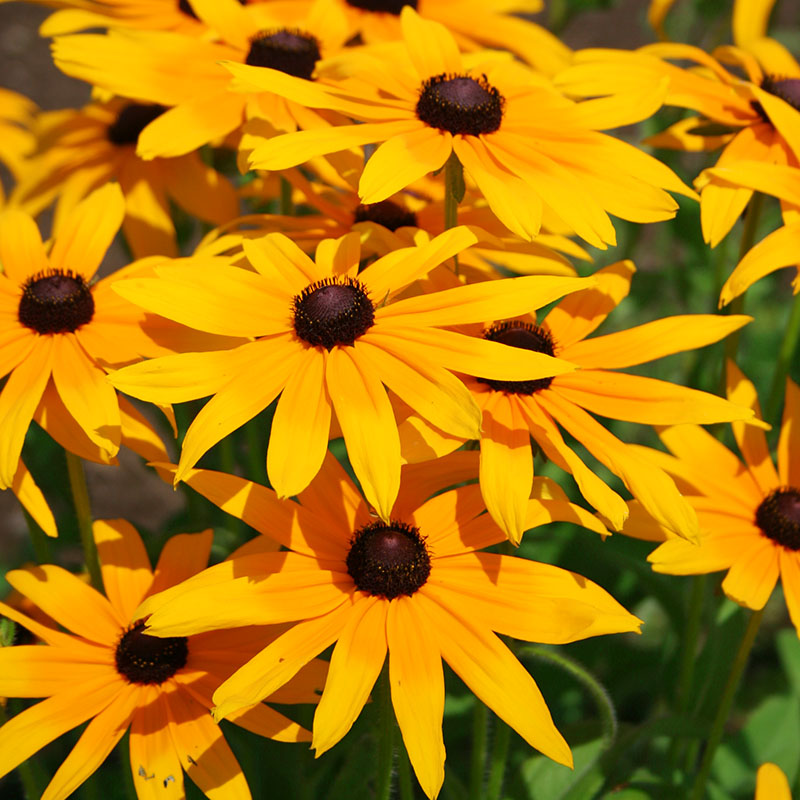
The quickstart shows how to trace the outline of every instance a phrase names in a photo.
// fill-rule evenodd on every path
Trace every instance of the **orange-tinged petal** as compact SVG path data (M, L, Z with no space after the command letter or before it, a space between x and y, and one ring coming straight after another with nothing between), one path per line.
M176 234L163 181L154 179L153 172L161 178L161 171L158 164L152 165L147 174L142 166L143 162L137 158L133 158L121 166L117 177L125 195L125 218L123 222L123 232L130 245L133 252L137 257L159 254L171 257L177 257Z
M447 160L452 151L452 137L448 132L425 127L394 136L380 145L367 162L359 182L359 195L363 203L376 203L386 199L427 175L440 169Z
M450 555L472 548L471 543L465 543L461 536L465 524L483 513L485 505L478 485L472 484L451 491L442 493L432 497L409 513L413 525L420 529L430 549L439 557ZM498 542L503 539L496 524L487 516L493 528L498 531Z
M243 708L242 710L229 713L226 718L231 722L258 735L280 742L311 742L311 732L272 708L262 703L258 703L252 706ZM317 700L322 687L320 686L314 699ZM273 694L272 699L277 702Z
M315 348L309 348L301 351L293 370L288 377L273 418L267 454L267 472L271 483L280 498L292 497L304 490L319 471L326 453L330 434L331 404L325 384L326 354Z
M93 774L111 752L125 733L136 707L141 689L135 685L120 683L117 689L117 694L105 708L91 720L71 752L63 762L42 795L42 800L65 800L89 777Z
M160 436L143 415L124 396L118 395L121 425L121 444L126 446L144 458L146 462L160 462L167 461L170 457Z
M788 551L784 548L779 548L779 559L781 580L788 611L792 622L796 630L800 632L800 563L797 552Z
M170 719L169 730L173 744L184 770L194 783L212 800L250 800L251 796L245 777L219 726L214 722L206 709L186 693L179 690L169 694L167 710Z
M289 335L256 342L263 360L241 365L245 368L221 388L196 416L186 433L175 479L176 484L207 450L262 411L281 393L289 377L299 367L303 354L303 348Z
M0 614L10 619L16 623L26 628L39 639L50 645L67 649L79 648L86 655L86 647L91 648L88 652L97 655L97 645L85 643L71 635L41 623L22 613L15 608L0 602ZM94 661L93 657L88 656L84 660Z
M259 702L291 679L303 666L336 641L354 609L352 601L345 601L335 609L321 616L297 624L249 661L221 685L213 697L217 705L214 711L215 718L220 719L232 711Z
M444 780L445 748L442 733L445 694L441 655L434 632L425 616L419 612L414 598L400 596L389 604L386 630L390 650L389 675L394 711L414 771L425 793L432 798L437 796Z
M462 69L462 61L456 41L446 27L440 23L430 19L423 19L411 6L404 6L401 15L401 26L407 50L416 71L421 81L435 75L446 73L460 73Z
M791 380L787 378L783 415L777 453L778 469L781 484L785 486L800 486L800 387Z
M110 680L106 675L95 680L84 682L44 700L16 715L0 728L0 776L4 775L51 742L66 732L76 727L108 707L125 687L121 679Z
M171 536L162 548L151 583L145 595L153 595L170 587L178 584L203 570L207 565L213 540L213 531L210 529L196 534L180 534Z
M137 796L141 800L182 800L184 796L184 784L181 764L169 733L169 720L166 708L166 693L157 686L142 686L140 703L131 721L129 743L131 772Z
M669 574L682 575L703 574L728 569L732 564L737 555L747 549L753 538L752 532L738 532L731 534L702 535L696 544L676 537L666 541L653 551L648 557L654 571Z
M121 434L121 418L115 388L108 380L105 372L82 348L76 336L69 334L53 336L53 359L52 372L54 385L67 410L84 431L93 443L113 457L118 451Z
M430 600L424 586L413 599L436 633L443 658L467 685L473 693L531 745L558 763L572 766L572 757L568 745L556 728L543 697L530 675L509 649L489 630L462 616L463 611L440 605L439 600Z
M93 533L98 552L106 596L117 611L122 619L133 621L132 615L150 587L153 579L149 559L140 536L134 527L124 519L94 521Z
M276 285L276 291L286 292L287 307L291 308L291 296L299 293L310 284L329 276L324 269L299 248L297 244L281 233L272 233L256 240L245 240L242 245L251 265L258 273L270 279L270 283Z
M800 116L794 107L777 96L765 91L757 86L752 86L751 90L762 107L770 122L792 151L797 159L800 155Z
M557 392L559 396L592 413L608 418L655 425L666 425L690 423L707 424L737 420L751 420L754 414L750 408L733 403L709 393L642 376L602 370L580 370L571 374L559 376L557 380Z
M69 630L91 641L106 645L114 645L123 629L130 620L122 617L106 598L75 575L55 565L46 564L8 572L6 578L12 586L27 597L45 613Z
M586 289L594 285L594 279L539 275L535 275L460 286L398 301L378 310L376 314L377 319L395 324L448 326L520 316L571 293Z
M765 495L778 486L780 482L772 460L764 431L758 427L735 421L732 426L737 445L751 474ZM755 388L732 361L727 361L727 374L728 398L736 404L751 408L755 414L756 418L761 419L761 412Z
M258 355L264 346L264 342L250 342L229 350L177 354L141 362L110 373L108 378L117 389L140 399L165 404L184 402L214 394L258 359Z
M621 261L599 270L594 276L598 281L597 285L582 292L573 294L565 298L549 312L543 323L551 331L559 347L566 349L587 336L596 329L628 294L635 267L631 261Z
M3 331L0 335L0 377L4 377L26 359L38 342L39 336L31 330L15 324L12 328ZM13 307L17 306L18 300L14 298Z
M401 517L407 513L412 513L428 499L449 488L462 484L475 482L479 467L479 453L472 451L458 451L425 463L404 465L402 472L401 489L393 512Z
M757 772L757 778L756 791L754 800L791 800L791 789L787 777L777 765L768 762L761 765ZM737 3L736 6L747 6L747 3Z
M192 0L191 5L196 15L220 36L222 40L248 52L250 46L250 39L258 33L258 27L253 17L246 12L240 3L235 0Z
M459 607L461 615L474 623L524 641L562 644L598 635L623 632L637 632L642 622L629 613L604 589L580 575L551 565L520 558L489 553L473 553L447 559L445 563L437 562L425 590L426 595L451 607Z
M560 356L579 365L583 368L612 369L622 368L640 364L675 353L702 347L718 341L752 321L752 317L741 315L679 315L658 320L614 333L582 340L560 350Z
M53 269L71 270L82 275L87 281L91 279L104 257L122 223L125 212L125 200L118 184L107 184L101 188L93 192L79 204L60 227L54 241L50 256L50 264Z
M351 353L351 348L336 347L329 354L326 371L326 381L331 400L346 443L349 458L367 500L376 510L381 518L388 522L400 486L400 443L393 411L384 387L381 382L359 363L357 352Z
M362 600L354 606L339 636L331 658L327 681L314 717L312 748L318 756L330 749L346 735L359 715L383 666L387 651L387 614L391 604L384 598L371 596Z
M69 690L83 683L105 679L110 682L119 678L111 661L112 657L107 649L93 648L97 651L95 661L90 660L90 653L85 645L81 649L80 644L74 648L48 647L36 645L21 645L0 648L0 692L2 697L33 698L48 697Z
M314 259L320 270L327 276L343 276L347 274L355 275L358 271L361 254L360 234L356 231L352 231L337 239L324 239L317 246Z
M381 346L372 345L368 333L354 345L360 361L392 391L419 414L439 428L462 438L476 438L480 435L481 417L480 412L468 390L461 381L446 370L434 364L428 364L415 359L412 365L403 354L402 342L381 341Z
M733 39L736 45L743 46L747 44L752 40L760 38L766 35L770 13L776 0L748 0L748 2L738 2L734 3L732 22L733 32Z
M0 488L11 486L18 468L21 451L28 428L50 377L53 361L53 336L40 337L26 359L15 368L8 378L0 396L0 460Z
M21 459L11 485L12 490L26 511L36 522L40 526L47 536L56 537L58 533L55 519L42 493Z
M722 588L726 595L740 604L752 609L759 609L763 608L773 591L780 573L779 547L765 537L752 537L749 547L736 553L735 559L722 583Z
M526 521L533 477L533 455L531 451L529 430L518 404L516 397L504 392L496 392L486 406L483 413L480 455L480 485L487 509L497 523L506 533L511 541L518 545L526 528Z
M794 223L780 228L765 237L746 253L724 284L720 294L720 306L726 305L749 288L756 281L778 269L797 265L797 252L800 239L800 223Z
M29 277L49 269L49 261L37 225L29 215L19 210L10 208L0 214L0 264L5 275L14 283L23 284Z

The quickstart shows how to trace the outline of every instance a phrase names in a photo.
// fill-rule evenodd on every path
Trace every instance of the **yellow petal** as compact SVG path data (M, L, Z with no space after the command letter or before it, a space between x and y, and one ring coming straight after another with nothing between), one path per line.
M54 537L58 535L55 519L44 496L21 459L11 485L12 490L25 509L42 529L47 536Z
M198 534L180 534L171 536L164 545L158 560L151 584L145 594L153 595L190 578L204 569L207 565L213 540L213 531L209 529Z
M6 276L15 283L22 284L28 277L48 269L49 263L38 228L31 217L20 210L8 208L0 216L0 263Z
M785 486L800 486L800 387L788 378L786 382L785 403L777 452L778 468L781 484Z
M756 791L754 800L791 800L791 791L787 777L777 765L768 762L761 765L757 772L757 778ZM747 4L740 3L736 5L746 6Z
M461 57L455 39L445 26L438 22L420 17L412 6L404 6L401 15L401 26L407 50L416 71L421 81L433 76L445 73L460 73L462 69Z
M749 547L736 554L736 558L722 584L722 588L726 595L740 604L752 609L762 609L772 593L780 574L779 563L779 547L764 537L753 537Z

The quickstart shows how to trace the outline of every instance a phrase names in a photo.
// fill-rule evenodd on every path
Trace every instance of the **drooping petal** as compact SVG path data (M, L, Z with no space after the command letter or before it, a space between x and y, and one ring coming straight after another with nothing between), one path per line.
M414 598L400 596L389 604L386 631L390 649L389 675L394 711L409 758L422 788L429 797L437 797L444 779L445 748L442 733L445 694L441 655L436 639L436 634L423 614L418 611Z
M400 484L400 443L393 411L384 387L370 372L359 364L357 353L350 353L351 348L336 347L329 354L326 372L327 387L345 439L349 458L367 499L375 508L381 518L388 521Z
M91 720L67 758L63 761L50 783L42 795L42 800L63 800L71 795L103 762L125 733L138 702L140 687L120 682L117 689L117 694L105 708Z
M270 481L279 497L284 498L295 496L306 488L322 466L329 440L331 416L331 403L325 383L326 354L320 353L320 348L308 348L301 351L293 370L288 377L273 418L267 454L267 471Z
M26 511L42 529L47 536L54 537L58 535L55 519L44 496L21 459L11 485L12 490Z
M133 613L150 587L153 578L149 559L140 536L134 527L127 521L120 519L95 521L93 525L93 533L98 552L106 596L122 618L131 621Z
M340 634L331 658L328 676L323 694L315 713L312 746L317 757L327 751L344 737L360 714L385 661L387 649L387 615L390 605L384 598L369 597L356 604Z
M213 696L217 705L214 713L217 719L224 718L230 711L259 702L288 681L308 662L337 640L354 608L352 602L345 602L333 611L295 625L242 667L220 686Z
M424 586L413 599L436 633L438 644L444 659L467 685L473 693L531 745L556 762L572 766L572 757L568 745L556 728L543 697L531 676L508 648L489 630L463 617L460 612L429 599Z
M5 577L12 586L27 597L45 613L69 630L91 641L106 645L114 645L130 619L123 618L105 597L78 577L55 565L45 564L11 571Z

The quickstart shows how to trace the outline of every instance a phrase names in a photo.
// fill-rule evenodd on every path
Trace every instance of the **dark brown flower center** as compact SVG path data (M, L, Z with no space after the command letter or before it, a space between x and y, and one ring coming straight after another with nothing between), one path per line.
M177 637L161 638L144 633L145 620L139 620L131 625L121 636L117 645L115 655L115 661L117 672L130 683L139 684L161 684L186 665L188 657L188 641L186 637Z
M401 227L408 226L417 227L416 215L398 204L390 200L385 200L377 203L359 205L354 211L354 222L370 221L381 225L393 232Z
M796 110L800 111L800 78L778 78L774 76L767 76L762 80L761 88L765 91L780 98L790 105Z
M416 10L417 6L417 0L411 0L409 3L402 0L346 0L347 4L355 8L373 12L381 12L399 16L404 6L408 6Z
M311 345L324 347L329 351L335 346L351 345L374 324L374 307L364 287L358 280L347 278L328 278L310 285L294 298L294 325L297 336Z
M452 134L478 135L492 133L500 128L505 100L497 89L489 84L485 75L476 78L451 74L441 74L427 79L422 86L416 108L417 117L423 122L432 127L448 131Z
M791 487L775 489L760 504L756 512L755 522L765 536L775 542L793 551L800 551L800 491Z
M317 62L321 56L318 40L312 35L299 30L280 29L271 31L262 31L251 40L250 47L245 63L252 66L271 68L304 79L311 79Z
M354 534L346 561L347 569L357 588L371 595L384 597L390 600L401 595L412 595L425 584L430 574L431 560L426 544L418 529L404 523L392 520L388 525L381 521L368 524Z
M18 319L21 324L41 334L51 334L73 332L93 318L95 306L91 291L82 276L68 271L54 270L44 274L40 273L32 277L24 284L18 310Z
M118 146L137 145L139 137L144 128L151 122L160 116L167 110L164 106L155 104L129 104L119 113L116 120L107 128L107 138L113 144Z
M501 343L509 346L539 352L553 357L555 349L555 343L550 333L544 329L534 324L517 321L495 323L484 335L484 339ZM497 391L503 391L516 394L532 394L551 385L552 377L521 381L504 381L477 377L477 380L488 385Z

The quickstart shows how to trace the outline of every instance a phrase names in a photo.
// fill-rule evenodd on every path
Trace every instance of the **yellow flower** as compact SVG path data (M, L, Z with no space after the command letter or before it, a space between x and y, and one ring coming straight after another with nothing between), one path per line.
M443 782L445 753L442 731L444 700L443 658L477 696L533 746L560 763L571 765L571 751L554 724L534 680L496 633L528 641L563 643L607 633L637 631L640 623L597 584L557 567L479 550L504 540L504 535L484 512L477 485L436 493L475 475L476 453L460 452L433 464L406 468L400 497L389 520L377 521L337 461L329 454L318 478L299 496L299 504L278 499L271 490L232 475L202 470L188 472L186 482L210 500L280 543L286 551L230 560L145 603L139 613L151 613L152 632L164 636L272 621L297 623L223 683L214 696L218 718L256 702L281 686L320 651L335 643L328 678L314 720L312 746L319 755L338 743L357 718L388 655L392 702L410 759L425 794L435 798ZM594 517L568 502L555 484L538 478L537 497L528 506L529 526L565 519L602 531Z
M423 296L395 299L408 285L478 240L467 227L458 227L418 246L394 251L359 271L361 252L358 232L320 242L314 262L282 233L243 243L253 271L219 264L220 259L193 259L180 266L157 268L158 278L116 283L120 294L150 311L207 332L256 339L228 352L188 353L133 365L111 375L114 386L141 399L168 403L214 395L196 417L185 436L176 481L181 479L209 448L264 409L280 394L271 430L267 460L269 479L281 497L291 497L305 488L321 466L327 448L333 411L344 436L349 457L367 498L383 519L388 519L400 481L400 442L387 388L437 426L468 439L478 436L481 416L464 385L449 371L471 372L480 364L499 380L540 377L574 369L573 365L536 352L522 355L511 348L444 329L448 326L480 321L488 315L518 315L592 283L592 279L549 276L532 276L457 287Z
M33 125L36 108L35 104L25 96L0 87L0 162L7 166L14 177L18 179L25 173L25 158L35 147L35 139L30 129ZM0 184L0 209L4 203L4 194L2 184Z
M145 127L139 137L137 152L141 158L173 157L185 154L236 131L246 119L266 120L274 128L282 131L327 125L326 118L296 103L273 94L269 89L255 93L234 88L230 73L218 63L231 61L270 71L284 70L303 83L324 82L339 71L335 56L344 44L346 31L329 27L326 14L311 16L282 3L256 3L245 7L235 0L194 0L195 11L218 35L214 41L162 31L113 30L104 35L86 34L58 37L53 42L53 56L58 67L71 76L85 80L116 95L168 107L164 113Z
M174 352L174 347L193 342L201 348L216 344L165 320L146 316L139 308L122 300L111 288L118 279L147 272L147 265L134 265L92 284L92 280L124 217L124 200L118 185L106 185L81 202L65 222L48 251L31 216L12 208L0 214L0 375L9 376L0 394L0 488L12 486L26 433L33 418L68 449L84 457L108 462L115 456L124 435L129 445L150 459L164 453L163 444L138 411L125 398L120 399L106 377L106 367L138 361L142 356ZM219 340L225 347L231 340Z
M40 114L36 129L39 141L39 152L28 161L27 168L12 196L12 202L36 216L58 197L54 225L56 235L79 201L94 189L111 180L118 180L125 197L123 232L136 258L152 254L177 255L174 226L169 205L170 199L199 219L219 225L229 221L238 214L238 199L232 185L219 173L203 162L198 153L146 162L135 155L136 144L142 129L167 110L163 107L113 100L105 103L92 103L79 110L65 110Z
M371 143L381 143L366 164L358 188L363 203L377 203L445 164L453 152L499 219L514 232L529 240L539 232L543 214L556 218L588 242L600 248L616 240L608 213L641 222L672 218L677 204L663 189L694 195L668 168L631 146L596 131L636 121L658 109L661 96L650 86L629 102L599 100L575 104L554 89L544 77L497 52L462 55L453 36L441 24L421 18L407 5L401 15L405 46L362 51L348 66L348 79L326 87L271 70L233 63L226 65L244 87L271 91L311 107L338 111L363 123L305 130L272 137L253 150L250 165L258 169L277 170L295 166L315 157Z
M61 567L46 565L8 572L7 581L70 633L44 625L2 602L0 612L38 637L46 646L23 645L0 648L0 697L47 698L16 715L0 728L0 776L5 774L62 734L90 720L88 725L46 789L41 800L66 799L100 766L128 729L132 778L141 800L153 797L154 786L164 798L183 798L183 771L209 796L239 800L251 798L246 781L220 730L209 714L213 689L283 629L256 627L159 640L144 633L144 623L135 613L137 606L146 598L197 574L207 563L212 541L211 531L173 536L163 549L154 574L137 530L123 520L95 521L93 531L100 558L107 598ZM309 741L310 733L270 707L257 703L229 719L252 732L284 742ZM313 703L324 682L326 665L316 662L285 693L274 695L275 702ZM266 537L260 545L268 548Z
M616 95L627 96L666 79L669 83L663 103L697 111L701 115L684 118L663 132L646 140L653 146L692 151L709 151L723 148L716 165L728 167L745 160L782 164L795 163L800 156L800 66L791 54L777 41L765 37L743 41L740 47L721 47L711 56L693 45L666 43L646 46L636 51L588 50L575 54L576 65L557 76L556 85L573 96L606 97ZM752 196L752 191L741 187L708 184L701 193L701 221L705 239L713 247L721 241L737 220ZM684 61L697 66L692 69L683 69L669 63L668 59Z
M587 466L560 434L561 427L625 483L628 488L662 524L678 534L692 539L698 530L695 516L666 473L650 464L596 421L592 415L652 425L694 421L703 423L753 418L752 410L707 393L617 370L715 342L750 321L746 316L691 315L670 317L607 335L587 338L627 294L634 271L632 262L620 262L597 272L598 285L565 297L540 323L518 320L497 323L485 332L485 338L518 348L555 355L580 367L576 372L523 382L490 380L479 369L463 379L482 411L480 481L487 509L516 544L525 530L524 513L533 476L531 437L549 460L573 475L583 496L619 530L628 513L626 503ZM411 417L400 427L404 457L414 461L453 449L461 443Z
M635 537L663 542L649 557L655 571L670 574L700 574L728 570L721 588L731 600L752 609L763 609L780 576L790 617L800 633L800 450L798 420L800 413L800 388L788 380L782 426L777 451L778 469L774 467L763 430L740 423L733 423L733 432L743 461L702 428L691 426L668 427L660 436L673 455L659 451L642 449L642 453L675 477L688 502L695 508L700 526L699 544L691 544L671 537L634 507L623 531ZM760 413L754 387L730 361L728 367L729 398Z
M756 791L754 800L791 800L791 791L788 780L785 774L777 765L767 762L760 766L757 773L757 778Z
M739 186L751 191L760 191L780 198L784 225L767 236L746 253L722 287L719 302L722 307L745 291L756 281L775 270L786 267L797 267L800 244L800 168L766 164L750 161L741 161L728 167L720 167L706 170L698 177L698 186L710 185L735 188ZM794 294L800 292L800 279L796 276L793 282Z

